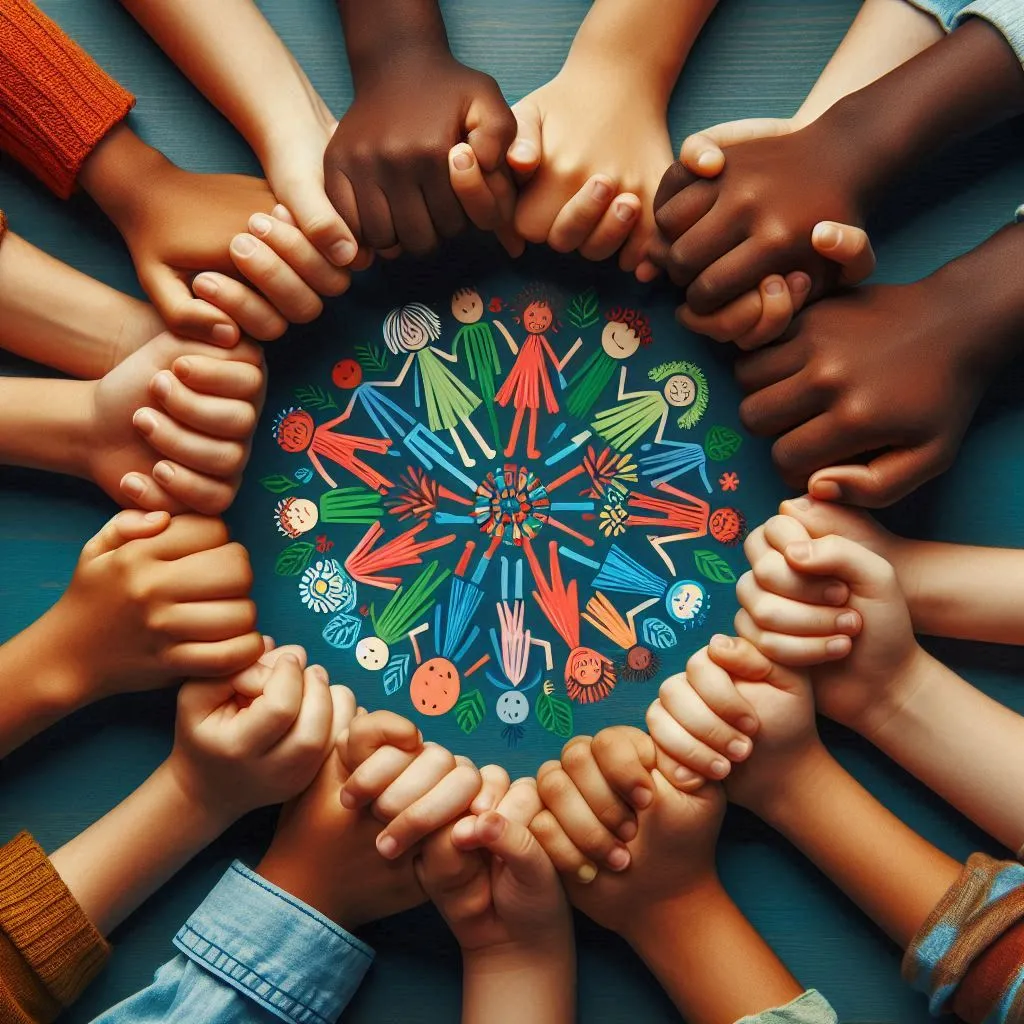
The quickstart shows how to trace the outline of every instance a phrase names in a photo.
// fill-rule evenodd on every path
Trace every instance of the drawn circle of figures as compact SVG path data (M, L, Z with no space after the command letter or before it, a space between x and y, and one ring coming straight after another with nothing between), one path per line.
M336 392L317 386L297 389L297 405L278 414L272 430L280 448L307 461L290 476L264 477L263 486L281 496L274 512L278 529L290 542L277 559L278 574L298 577L298 598L311 613L329 617L322 633L328 645L353 652L361 669L380 674L388 697L406 691L415 711L428 717L452 713L463 732L476 731L492 709L510 746L520 742L530 719L562 738L573 734L573 706L608 700L618 685L647 682L658 674L662 653L678 645L680 633L702 626L712 600L711 585L736 581L728 561L707 542L734 546L745 532L744 516L731 504L715 508L708 461L725 463L738 451L742 437L729 427L714 426L695 437L709 405L709 386L702 369L687 360L666 360L644 374L630 370L630 358L653 341L647 316L635 309L612 308L602 315L593 289L574 298L562 312L551 290L535 285L523 290L506 314L501 298L486 305L476 289L461 289L450 299L454 330L448 338L434 309L415 302L390 311L383 322L383 344L365 344L335 365L330 378ZM335 556L330 532L339 526L353 542ZM725 470L717 480L722 491L737 491L739 474ZM487 579L499 600L483 605ZM371 428L351 433L354 413ZM302 490L316 482L327 487L313 497Z

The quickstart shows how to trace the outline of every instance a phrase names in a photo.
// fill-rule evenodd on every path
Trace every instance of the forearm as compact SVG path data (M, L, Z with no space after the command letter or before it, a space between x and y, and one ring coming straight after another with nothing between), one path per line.
M121 0L123 5L192 82L237 129L265 165L277 149L303 133L318 132L326 138L333 126L333 117L299 64L252 0ZM231 39L231 46L224 46L224 39Z
M116 125L93 151L83 165L78 178L79 183L114 223L118 226L124 217L130 215L139 200L141 182L145 181L150 169L166 163L166 157L141 139L125 124Z
M655 914L637 921L634 933L626 937L657 978L681 1014L691 1024L731 1024L741 1018L789 1003L804 991L715 879L697 892L658 908Z
M52 367L70 375L90 379L102 377L145 337L153 337L164 328L153 307L95 280L52 257L10 232L0 248L0 346L20 356Z
M595 0L575 37L565 65L567 72L579 67L586 69L600 68L602 78L613 88L635 88L638 67L642 72L642 85L662 106L666 106L674 85L696 39L718 0L689 0L685 4L673 0Z
M904 0L865 0L847 33L794 117L795 124L801 127L813 121L842 98L870 84L943 38L943 29L936 19Z
M870 795L821 746L780 784L770 805L753 809L806 855L901 947L906 947L946 891L960 875L960 865L920 837Z
M86 477L88 435L92 384L88 382L10 377L0 378L0 464L27 467L82 477Z
M200 807L181 789L166 761L133 793L91 827L55 852L50 860L90 920L106 935L229 825Z
M520 1024L523 1020L535 1024L570 1024L575 1020L576 962L571 931L551 949L536 948L529 950L491 949L464 953L463 972L463 1024Z
M867 737L885 753L1014 852L1024 843L1024 718L978 690L922 650L905 690L909 696Z

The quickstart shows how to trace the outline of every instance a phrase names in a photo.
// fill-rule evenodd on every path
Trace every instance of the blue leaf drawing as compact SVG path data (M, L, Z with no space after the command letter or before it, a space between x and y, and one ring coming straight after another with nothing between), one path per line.
M382 679L386 696L392 696L406 685L410 660L410 655L393 655L389 660L382 674Z
M363 621L360 617L351 615L343 612L330 619L322 632L323 639L333 647L346 650L352 648L358 640Z
M651 617L645 620L642 629L645 644L653 649L665 650L675 647L678 641L676 634L670 625L658 618Z
M294 473L295 480L303 484L310 482L313 477L313 470L309 467L304 466L297 469Z

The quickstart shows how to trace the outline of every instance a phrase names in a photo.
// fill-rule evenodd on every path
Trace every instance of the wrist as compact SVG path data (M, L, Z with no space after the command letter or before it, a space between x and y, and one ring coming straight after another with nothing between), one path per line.
M679 71L679 62L659 66L656 61L652 70L647 63L622 61L622 50L617 47L593 46L577 37L563 66L554 80L572 84L580 92L589 96L604 96L617 105L627 101L632 107L643 106L657 110L659 114L665 114Z
M151 191L155 187L148 177L169 163L162 153L145 143L124 123L114 127L95 148L83 165L78 178L79 183L114 223L118 224L134 208L140 194Z
M575 948L571 921L567 921L528 942L511 942L462 950L463 969L464 977L471 975L476 979L500 977L507 978L520 974L526 977L535 978L539 975L557 976L563 979L574 974Z
M408 80L411 88L417 80L416 69L444 61L454 61L449 45L446 29L436 0L377 0L372 5L360 0L338 0L344 31L346 48L356 92L373 79L399 74Z
M210 836L210 842L254 807L233 794L229 799L222 790L214 792L205 779L203 769L193 764L183 752L177 743L155 774L173 802L188 820L194 822L197 828Z
M799 818L800 808L817 793L825 780L838 765L821 742L817 739L802 750L791 755L765 780L766 784L753 800L742 801L742 805L784 835L788 835L793 822Z
M642 959L649 962L654 947L662 945L667 935L700 934L705 920L731 901L713 867L709 871L695 879L683 889L651 905L638 909L621 931L622 936Z

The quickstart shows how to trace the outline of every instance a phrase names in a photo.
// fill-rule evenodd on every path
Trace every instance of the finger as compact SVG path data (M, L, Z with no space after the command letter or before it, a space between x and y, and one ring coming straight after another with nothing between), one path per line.
M331 162L326 152L324 162L325 186L325 194L335 215L340 216L348 228L360 251L367 243L363 233L356 193L348 176ZM304 206L294 196L289 199L289 208L294 214L303 232L323 251L315 233L309 230L308 220L303 217ZM328 216L325 211L324 222Z
M193 354L175 359L171 368L176 377L193 392L252 402L261 396L265 381L262 364L220 359L198 354ZM235 352L242 351L241 345Z
M771 275L762 282L759 289L762 300L762 314L753 328L736 338L737 347L745 351L751 351L779 338L786 330L809 291L811 282L809 276L801 272L794 272L787 276Z
M750 291L709 316L699 316L684 304L679 306L676 311L676 320L694 333L705 335L720 343L731 342L753 330L759 323L762 312L762 294L760 289Z
M865 597L880 597L897 586L895 572L891 564L884 558L860 544L847 538L832 534L827 536L787 545L783 553L789 563L798 571L838 578L848 584L853 592Z
M220 310L211 304L193 296L186 281L171 267L158 263L137 267L140 282L165 322L175 333L198 340L229 348L239 342L240 334L238 326Z
M545 806L557 817L558 821L575 848L587 857L616 871L623 871L630 863L629 852L616 835L602 824L566 771L560 766L538 776L538 791Z
M355 696L349 687L333 683L329 688L332 705L332 723L330 745L334 746L341 733L348 728L356 711L356 701Z
M824 413L829 405L830 395L811 379L807 372L799 372L795 375L747 396L739 405L740 420L747 429L759 436L774 436L790 431Z
M819 500L842 501L869 508L882 508L892 504L948 469L952 461L942 440L921 447L892 449L871 460L865 465L833 466L814 473L807 484L811 495Z
M641 205L640 215L624 245L620 249L618 262L620 269L627 273L635 273L642 263L650 262L650 256L653 242L657 232L652 209Z
M751 289L758 287L760 281L777 270L780 255L755 237L737 243L712 263L705 265L697 277L687 285L686 302L699 314L709 314ZM729 230L712 218L707 230ZM731 237L739 237L741 232Z
M358 206L358 219L362 233L361 237L366 246L374 250L383 251L395 247L398 243L388 197L376 181L361 178L353 187Z
M692 656L687 665L686 678L694 691L714 714L729 723L746 736L754 736L759 726L759 719L753 707L738 691L731 676L711 670L709 649L705 648ZM726 750L722 750L732 759L736 759ZM746 755L739 751L741 757Z
M583 738L569 741L563 749L561 761L563 769L602 825L623 842L630 842L637 834L636 819L631 807L615 791L602 773L592 748L597 739Z
M848 285L858 284L873 274L876 264L876 258L868 235L862 228L830 221L822 221L815 225L811 237L812 245L819 254L841 265L840 283Z
M720 146L709 134L701 132L690 135L683 141L680 152L680 162L692 173L701 177L712 178L720 174L725 165L725 156Z
M239 473L244 466L247 456L246 447L239 442L210 437L187 428L162 411L148 407L142 407L133 415L133 424L138 432L156 452L195 471L216 477L227 478ZM157 476L158 483L165 483Z
M698 179L678 194L673 195L660 207L655 203L655 222L660 234L670 247L674 247L677 241L709 214L713 208L717 197L714 189ZM687 276L677 281L673 273L673 261L670 257L665 267L673 281L679 285L683 281L688 284L692 270L688 264L681 269ZM713 310L702 310L707 313Z
M716 125L688 137L683 143L680 158L692 173L707 177L713 177L720 173L726 160L723 150L727 147L751 140L775 137L790 133L794 128L787 119L763 117L737 120Z
M858 431L849 430L838 416L826 413L799 426L776 441L772 448L773 461L785 481L798 490L805 490L807 480L811 474L824 467L841 463L879 447L879 437L875 428L870 426Z
M466 118L467 140L475 152L478 161L486 173L493 171L505 162L507 152L517 138L517 120L504 99L498 86L491 80L491 88L480 92L470 106Z
M528 826L533 819L544 808L537 787L535 778L531 777L519 778L511 785L506 793L494 809L509 821L513 821Z
M798 374L808 362L808 357L798 339L791 336L776 345L770 346L738 358L734 366L736 379L740 386L748 395L762 390Z
M634 193L620 193L613 201L594 229L579 247L580 254L588 260L601 261L611 256L623 246L636 226L641 214L641 200Z
M281 337L288 329L289 323L271 304L244 283L217 272L204 272L193 280L193 289L196 294L219 308L234 320L245 334L259 341L273 341Z
M849 636L836 634L830 637L793 636L761 629L745 609L740 608L735 617L734 624L736 633L753 644L772 661L793 667L807 667L840 659L848 655L853 646Z
M294 270L306 285L320 296L338 296L347 291L351 278L349 270L337 266L323 255L298 228L284 220L262 214L254 214L249 221L249 232L258 238L283 261ZM249 278L249 264L243 265L236 260L237 268ZM262 284L250 277L263 291Z
M745 231L737 219L724 223L712 212L689 228L673 242L669 251L668 273L674 284L685 289L706 270L717 263L731 251L744 242ZM712 313L716 309L710 308L694 312ZM756 281L751 287L757 287ZM738 298L741 292L732 298Z
M681 764L707 779L721 780L730 773L732 760L725 752L716 749L712 742L726 746L726 741L737 744L736 762L744 759L750 754L751 744L749 738L743 736L711 712L689 684L685 674L678 674L654 703L648 708L647 721L649 732L657 745Z
M165 611L159 621L159 631L178 641L216 642L246 635L255 628L257 615L255 603L246 599L193 602L173 605Z
M438 236L443 239L452 239L465 230L468 219L452 187L447 166L437 164L426 171L422 184L423 193L431 220Z
M348 268L356 257L358 251L355 233L346 222L342 214L333 206L324 189L309 186L297 189L287 197L287 220L295 225L326 259L339 268ZM286 208L279 206L272 212L275 218L281 221L280 210Z
M511 785L510 779L506 770L499 765L485 765L480 769L481 781L480 791L471 803L470 810L475 814L480 814L498 807L508 792Z
M776 550L783 551L789 544L810 539L810 535L800 521L792 517L781 515L776 515L769 518L764 524L764 538L767 543Z
M355 809L373 803L417 758L418 754L390 746L384 746L372 753L352 770L341 791L340 798L342 805L348 809ZM339 755L344 758L343 744L339 744ZM350 735L354 726L349 726Z
M759 586L771 593L812 604L838 606L845 606L849 597L849 589L845 584L833 579L820 579L795 571L789 564L782 553L772 548L764 538L762 528L750 533L744 543L744 551Z
M243 712L233 718L230 726L241 749L251 756L265 753L279 742L296 723L303 701L305 687L303 670L295 657L285 653L276 660L262 692Z
M381 855L390 860L399 856L429 834L464 813L479 791L480 779L478 771L471 764L461 763L429 792L399 814L377 838L376 846Z
M730 674L731 678L747 681L769 681L778 668L755 646L743 638L716 634L710 641L707 649L709 658Z
M554 878L554 866L542 847L526 825L508 820L497 812L489 811L475 820L475 835L478 845L487 849L504 863L514 878L525 887L538 890L550 884Z
M653 206L657 216L670 201L678 198L692 185L699 182L700 178L690 172L682 163L677 161L670 165L663 175L654 199ZM673 239L685 229L670 235L663 227L659 219L658 226L662 233ZM703 190L692 192L690 196L691 200L700 193L706 196L713 194ZM703 212L689 221L688 227L701 218ZM671 211L667 211L665 215L671 219L672 215ZM704 212L714 203L712 198Z
M326 757L328 746L333 734L333 715L334 703L331 695L328 674L322 666L314 665L305 669L303 676L303 692L301 706L294 724L281 741L281 746L290 748L292 753L318 752L322 755L317 763L318 769Z
M161 404L165 412L182 425L215 437L233 440L246 440L251 437L255 428L257 416L254 406L249 402L196 392L186 386L170 370L161 370L150 383L150 392Z
M349 771L353 771L375 751L385 746L392 746L408 752L418 752L423 742L422 735L417 727L408 719L389 711L377 711L370 715L360 716L359 721L353 723L348 742L346 765Z
M456 766L455 758L447 749L437 744L427 743L416 758L380 795L374 802L375 815L382 821L390 821L440 783Z
M497 199L488 184L472 149L467 143L460 143L449 152L449 175L452 188L470 221L478 228L485 231L494 230L503 219Z
M157 500L156 494L162 495L161 502L170 502L170 507L176 510L183 509L214 517L223 513L231 506L240 483L240 474L226 480L211 477L168 460L164 460L154 465L152 478L142 477L145 481L151 481L154 492L150 493L147 482L147 500ZM130 474L134 477L143 476L139 474Z
M762 589L755 581L752 573L746 573L737 584L737 598L761 629L797 636L831 636L839 634L854 636L859 634L863 625L859 614L854 610L809 604L773 594Z
M134 471L124 475L119 482L119 491L124 505L138 510L161 511L173 514L190 511L193 507L187 502L183 502L175 498L156 482L150 474Z
M235 673L229 683L236 693L253 700L262 693L273 668L279 658L285 654L289 654L297 660L303 671L307 664L307 654L304 648L299 645L284 645L280 647L273 646L273 640L268 641L272 645L267 649L268 638L264 637L264 650L258 659Z
M541 125L539 112L532 101L525 100L513 105L512 112L516 121L516 136L506 154L506 160L521 182L532 176L540 165L542 157L541 133Z
M643 809L649 806L653 798L653 785L650 774L657 762L657 751L650 737L637 728L616 727L602 730L595 736L591 747L601 773L615 792L635 809Z
M114 551L130 541L153 537L167 529L171 521L170 515L164 511L143 512L139 510L125 510L118 513L105 524L82 548L82 557L95 558Z
M186 642L175 645L167 654L167 665L174 674L189 677L216 678L233 675L252 665L259 657L263 649L262 636L254 631L247 635L214 643Z
M400 180L393 171L385 175L384 186L393 222L396 242L404 251L414 255L426 255L438 246L439 238L431 218L424 194L417 182Z
M557 214L548 232L548 245L557 252L570 252L578 248L597 226L608 209L616 193L615 183L607 175L593 175L576 194L569 199Z
M268 245L252 234L242 233L235 236L231 241L229 249L232 259L239 271L256 286L279 312L291 323L308 323L317 318L323 310L323 304L318 294L303 279L297 272ZM270 219L260 215L254 219L258 223L264 220L270 223Z
M576 847L568 836L557 818L550 810L544 809L530 823L530 830L560 874L571 878L580 884L589 884L597 877L598 867Z
M222 520L211 516L188 514L182 514L174 517L166 530L146 543L151 557L167 561L178 559L194 553L221 547L229 542L229 534L226 526Z

